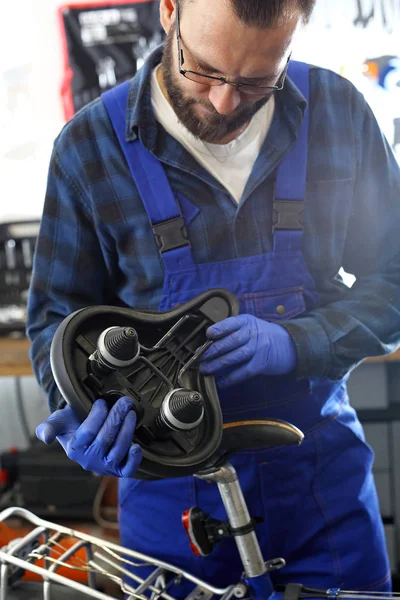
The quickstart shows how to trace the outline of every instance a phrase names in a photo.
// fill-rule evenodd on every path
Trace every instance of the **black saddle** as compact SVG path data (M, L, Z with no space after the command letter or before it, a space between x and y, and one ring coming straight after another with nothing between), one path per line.
M302 433L292 425L276 420L252 421L223 424L216 385L213 376L203 376L199 369L199 358L210 344L206 335L207 327L239 312L238 302L235 296L226 290L216 289L202 294L175 309L161 313L138 311L128 308L105 306L88 307L74 312L61 323L55 334L51 348L51 366L56 383L63 397L83 421L97 398L104 398L110 407L121 397L128 394L133 400L137 418L135 441L142 446L143 460L135 476L144 479L156 479L194 474L220 462L239 450L261 446L299 444L303 438Z

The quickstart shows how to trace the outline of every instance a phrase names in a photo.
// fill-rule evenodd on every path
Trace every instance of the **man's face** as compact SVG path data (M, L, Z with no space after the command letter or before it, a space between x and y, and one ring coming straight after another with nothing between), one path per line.
M184 60L183 68L215 76L224 75L228 81L267 85L275 85L285 67L295 33L300 25L301 17L295 9L280 27L264 29L249 27L239 21L230 8L229 0L197 0L186 3L181 13L180 25L181 41ZM169 26L163 23L167 30L167 34L162 62L163 83L175 112L182 124L196 137L206 142L223 143L235 138L258 110L268 102L273 91L266 96L248 96L231 85L212 86L200 84L189 80L179 73L177 43L175 33L176 10L171 13Z

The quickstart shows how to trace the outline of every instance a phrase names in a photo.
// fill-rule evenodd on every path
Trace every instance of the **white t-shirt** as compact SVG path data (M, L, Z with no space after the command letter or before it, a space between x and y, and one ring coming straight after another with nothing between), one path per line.
M156 73L159 65L153 70L151 84L152 106L157 121L163 126L165 130L184 146L186 150L224 186L238 203L240 202L244 189L271 124L275 107L275 100L273 95L268 103L256 113L248 126L235 140L223 145L206 143L194 137L178 119L173 109L165 97L159 85Z

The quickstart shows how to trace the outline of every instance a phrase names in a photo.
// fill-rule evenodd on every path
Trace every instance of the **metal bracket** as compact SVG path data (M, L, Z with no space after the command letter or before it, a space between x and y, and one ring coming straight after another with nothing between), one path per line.
M228 520L224 521L213 518L198 507L195 507L185 512L183 518L184 527L191 543L202 555L206 555L210 554L217 544L221 542L223 538L232 537L239 537L255 531L256 525L264 521L263 517L257 517L251 518L247 525L240 527L233 528Z

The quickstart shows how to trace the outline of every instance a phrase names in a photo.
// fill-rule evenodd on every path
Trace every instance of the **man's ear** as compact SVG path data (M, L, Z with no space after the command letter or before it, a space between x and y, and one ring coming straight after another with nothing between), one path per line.
M176 4L176 0L160 0L160 21L163 28L166 34L168 34L171 26L175 24L175 17L176 15L175 10Z

